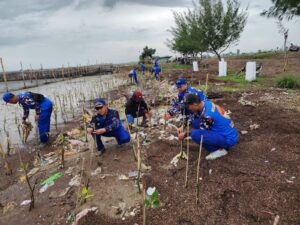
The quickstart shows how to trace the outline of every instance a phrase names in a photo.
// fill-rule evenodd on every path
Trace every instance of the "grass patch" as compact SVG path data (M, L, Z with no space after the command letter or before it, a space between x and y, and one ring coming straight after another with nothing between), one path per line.
M283 75L283 76L277 79L276 83L276 87L281 88L291 89L295 89L300 88L300 82L298 78L293 75L287 74L288 75Z
M165 64L165 68L170 69L192 69L192 65L181 64L173 63L171 64Z

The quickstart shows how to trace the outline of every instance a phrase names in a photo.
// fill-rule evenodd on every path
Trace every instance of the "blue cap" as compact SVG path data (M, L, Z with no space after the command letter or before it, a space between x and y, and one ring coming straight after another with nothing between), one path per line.
M176 82L177 89L178 88L182 88L180 87L184 84L187 84L187 80L184 78L179 78Z
M95 99L94 103L96 108L97 107L101 107L105 105L106 105L106 103L104 99L100 98L96 99Z
M7 103L11 100L10 99L15 95L9 92L7 92L3 94L3 97L2 97L5 102Z

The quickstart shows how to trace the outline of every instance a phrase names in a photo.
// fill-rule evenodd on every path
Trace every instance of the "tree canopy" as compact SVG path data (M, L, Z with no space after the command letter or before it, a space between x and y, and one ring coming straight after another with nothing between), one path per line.
M200 0L194 4L194 8L183 13L174 13L175 27L172 27L170 31L173 36L173 40L168 40L168 46L173 50L182 53L183 55L188 54L197 54L203 52L211 52L216 54L221 61L221 54L230 46L234 44L238 41L247 21L247 15L246 11L240 9L240 3L236 0L228 0L225 8L221 0Z
M269 8L269 9L262 12L261 15L269 17L276 17L280 19L286 18L289 20L293 18L295 16L300 16L300 1L298 0L272 0L273 4L273 6Z

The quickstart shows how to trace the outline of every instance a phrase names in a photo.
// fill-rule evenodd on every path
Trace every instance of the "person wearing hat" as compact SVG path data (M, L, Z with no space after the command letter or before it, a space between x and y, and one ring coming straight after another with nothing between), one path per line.
M160 66L158 64L156 65L153 67L152 66L151 72L152 70L152 74L154 74L155 79L159 81L160 77L159 79L159 75L161 71L161 70Z
M143 117L142 125L146 125L146 119L149 119L152 115L150 111L150 109L145 101L141 92L139 91L135 91L132 96L127 102L125 108L125 112L127 120L127 121L129 124L133 124L134 120L134 118L141 117Z
M115 137L119 145L121 145L130 142L130 135L123 125L120 119L118 111L108 108L104 99L99 98L95 100L95 104L94 107L97 112L92 118L87 130L90 135L95 134L96 138L97 146L100 156L105 152L105 148L102 142L101 138L102 136L107 137Z
M190 115L191 129L190 133L185 133L181 130L178 130L178 138L180 142L189 135L197 144L200 144L201 136L203 137L203 147L210 153L206 157L207 160L212 160L226 155L229 149L233 147L238 141L238 133L236 128L233 122L223 108L209 101L202 101L197 94L193 93L189 93L185 99L185 103L190 111L192 112Z
M131 83L134 83L134 80L137 85L138 83L137 73L135 69L132 69L129 73L128 75L131 81Z
M146 67L144 63L145 62L141 62L140 64L140 68L142 72L142 75L145 76L145 73Z
M201 101L205 101L208 99L207 98L202 90L198 90L188 85L187 84L187 80L184 78L179 78L176 83L176 85L178 92L178 98L174 100L171 106L168 110L164 117L164 118L166 121L173 117L175 115L180 113L183 115L189 115L189 110L185 107L184 102L184 98L190 93L196 93Z
M44 144L48 141L49 137L50 127L51 116L53 108L53 106L52 102L41 94L35 93L30 92L20 93L17 95L15 95L9 92L8 92L3 95L3 100L7 103L14 104L18 104L22 106L24 111L23 117L23 121L25 122L29 115L29 110L34 108L35 112L35 121L37 121L38 125L40 142Z

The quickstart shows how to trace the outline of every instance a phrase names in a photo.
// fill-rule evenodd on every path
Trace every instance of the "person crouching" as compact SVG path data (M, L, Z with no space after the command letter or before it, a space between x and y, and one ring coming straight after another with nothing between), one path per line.
M97 144L97 148L99 152L99 155L101 155L105 152L105 148L102 142L101 138L102 136L107 137L115 137L118 144L121 145L130 142L130 135L123 125L120 119L118 111L108 108L104 99L99 98L95 100L95 104L94 106L97 113L92 118L87 130L90 135L95 134Z

